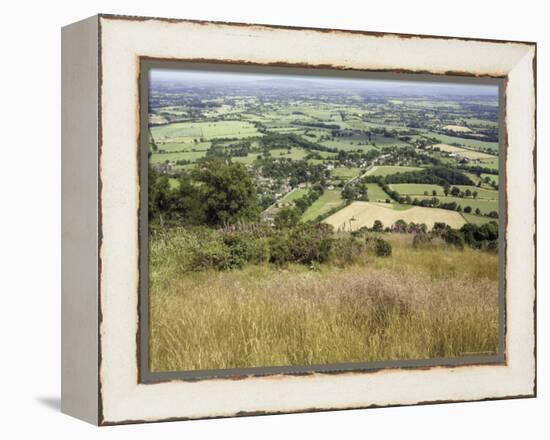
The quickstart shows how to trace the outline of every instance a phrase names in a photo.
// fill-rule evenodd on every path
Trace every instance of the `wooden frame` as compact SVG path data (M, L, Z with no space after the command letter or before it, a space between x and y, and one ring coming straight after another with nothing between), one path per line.
M63 58L63 174L62 411L98 425L219 417L497 399L536 396L535 323L535 149L536 47L533 43L386 34L338 30L310 29L101 15L64 27L62 36ZM506 226L506 357L499 365L463 365L398 368L325 374L313 371L306 375L248 375L235 378L144 383L140 380L139 319L139 212L140 202L139 171L139 81L141 59L186 60L196 62L335 69L342 71L361 71L499 78L505 80L506 164L506 200L509 213Z

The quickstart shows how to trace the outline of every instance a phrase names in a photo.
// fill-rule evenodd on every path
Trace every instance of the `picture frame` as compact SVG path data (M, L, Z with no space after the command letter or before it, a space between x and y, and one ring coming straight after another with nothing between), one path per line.
M62 411L93 424L103 425L441 403L536 397L536 172L536 43L338 30L105 15L101 14L62 28ZM492 357L468 357L448 362L442 359L356 364L275 367L160 374L149 371L148 339L147 214L147 151L144 147L144 96L148 90L144 75L151 67L171 65L247 72L253 70L347 77L424 79L497 84L500 89L501 116L500 151L501 184L500 305L499 353Z

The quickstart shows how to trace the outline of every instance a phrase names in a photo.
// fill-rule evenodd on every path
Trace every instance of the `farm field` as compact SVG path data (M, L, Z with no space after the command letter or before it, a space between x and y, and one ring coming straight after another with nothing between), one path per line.
M211 139L228 137L235 138L242 138L260 135L252 123L244 121L224 121L222 122L179 122L158 126L151 127L151 131L155 140L176 139L174 140L202 139L211 140Z
M481 175L481 179L489 178L489 179L497 185L499 184L499 175L489 174L482 173Z
M496 170L500 169L499 168L499 159L497 158L494 158L490 159L481 159L480 162L480 166L485 167Z
M285 204L287 204L293 202L297 199L307 194L308 190L304 188L298 188L293 190L284 196L279 202Z
M151 157L150 162L154 164L157 163L162 163L168 161L172 161L185 160L193 162L200 158L205 157L207 152L206 150L202 151L178 152L171 153L153 154Z
M332 170L331 175L331 176L338 179L348 180L356 177L360 175L361 171L359 168L351 167L353 168L341 167Z
M433 196L433 191L436 191L436 196L444 195L443 189L440 185L426 184L389 184L390 188L396 191L402 195L423 195L426 191L428 196Z
M277 148L270 150L271 156L275 158L284 158L294 160L300 160L304 159L307 153L303 148L293 148L289 149L277 149Z
M463 216L467 222L479 226L485 224L489 221L493 221L498 222L498 219L487 219L487 217L466 213L462 213Z
M372 227L375 220L380 220L386 226L392 225L399 220L403 220L408 223L412 222L417 223L425 223L430 229L435 222L443 222L454 228L459 228L466 223L463 217L457 212L442 209L432 208L427 208L415 206L403 211L396 210L377 204L357 201L342 209L323 221L331 225L337 230L343 230L348 231L357 230L363 227Z
M169 139L161 142L156 142L157 147L159 151L152 151L153 155L158 154L163 151L166 152L178 152L185 151L183 152L198 151L204 151L208 150L211 146L211 142L195 142L190 139L185 142L174 142Z
M470 190L471 192L476 191L478 192L477 198L479 199L498 200L499 196L498 191L475 187L476 186L460 185L456 185L459 189L463 191Z
M470 206L474 212L478 207L482 214L488 214L493 211L498 211L498 200L476 199L470 197L468 198L464 198L449 196L437 196L441 203L449 203L454 202L459 205L464 209L465 207ZM432 197L421 196L417 196L417 198L422 199L430 198Z
M456 125L447 125L443 127L444 130L448 130L456 132L461 132L465 133L472 132L472 131L469 127Z
M473 139L469 139L458 137L445 135L438 133L429 131L425 131L424 135L438 139L441 143L446 144L457 144L465 147L478 148L488 148L495 151L498 151L499 146L497 142L490 142Z
M493 155L465 148L458 147L446 144L436 144L432 147L438 148L442 151L459 154L464 157L471 159L493 159L496 157Z
M397 172L417 171L421 169L420 167L400 166L392 166L383 165L379 166L374 166L366 172L366 175L373 176L386 176L392 174L399 173Z
M323 215L342 204L343 201L339 192L334 190L326 190L322 196L318 199L306 210L302 216L302 221L306 222L312 220L316 219L318 216Z
M381 201L385 201L389 199L389 195L385 192L383 190L378 184L372 183L368 183L370 184L367 184L368 195L369 201L374 202Z

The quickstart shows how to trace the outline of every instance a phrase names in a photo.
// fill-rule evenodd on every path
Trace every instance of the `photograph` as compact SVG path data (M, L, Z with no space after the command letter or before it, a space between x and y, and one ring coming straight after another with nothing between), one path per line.
M242 69L212 69L156 63L144 71L146 105L142 107L142 147L147 148L146 187L148 274L148 368L151 373L274 367L333 365L375 362L473 358L501 354L501 324L499 223L503 217L499 193L500 143L502 135L501 93L499 81L395 74L387 77Z

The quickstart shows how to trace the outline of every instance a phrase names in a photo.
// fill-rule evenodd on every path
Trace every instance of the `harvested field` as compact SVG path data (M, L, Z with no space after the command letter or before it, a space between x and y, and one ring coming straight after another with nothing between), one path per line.
M454 228L459 228L466 223L465 219L457 212L448 210L415 206L405 211L400 211L389 208L381 204L357 201L337 212L326 219L325 223L331 224L336 230L356 230L364 226L368 227L372 227L375 220L380 220L384 226L390 226L398 220L404 220L405 222L424 223L431 229L435 222L443 222Z

